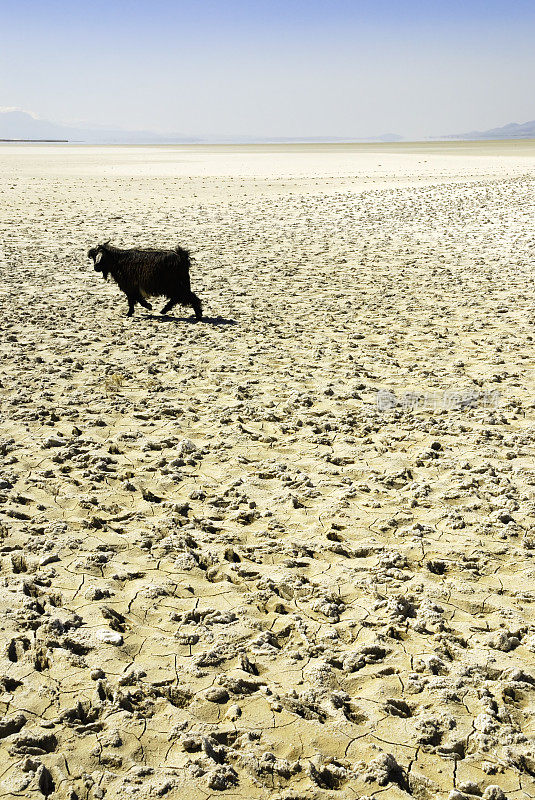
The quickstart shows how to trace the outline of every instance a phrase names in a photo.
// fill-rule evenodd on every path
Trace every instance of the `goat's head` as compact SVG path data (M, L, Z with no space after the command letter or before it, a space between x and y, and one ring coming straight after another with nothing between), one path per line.
M109 242L105 242L105 243L90 249L87 254L93 261L95 271L100 271L105 279L108 277L109 271L109 253L108 246Z

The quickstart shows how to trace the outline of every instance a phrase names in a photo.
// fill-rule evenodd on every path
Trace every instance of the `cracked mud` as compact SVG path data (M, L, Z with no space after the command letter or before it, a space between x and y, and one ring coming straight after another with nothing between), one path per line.
M535 567L534 186L535 148L495 145L362 148L127 148L1 147L0 294L2 300L0 478L0 798L263 798L313 800L377 797L508 800L535 797ZM193 252L192 287L203 299L207 320L195 325L184 309L165 317L140 309L127 321L125 297L94 273L84 253L104 238L120 246L190 246Z

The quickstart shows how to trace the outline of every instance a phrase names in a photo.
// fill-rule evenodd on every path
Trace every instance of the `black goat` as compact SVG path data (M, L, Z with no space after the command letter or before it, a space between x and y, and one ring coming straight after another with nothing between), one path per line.
M128 316L132 316L137 302L149 310L153 309L146 297L157 296L168 297L168 302L162 310L161 314L166 314L178 303L192 306L197 320L202 319L202 305L198 297L191 291L189 270L190 264L190 256L188 251L180 247L170 250L144 249L120 249L105 243L89 250L87 255L94 261L94 269L102 273L106 280L109 274L128 298Z

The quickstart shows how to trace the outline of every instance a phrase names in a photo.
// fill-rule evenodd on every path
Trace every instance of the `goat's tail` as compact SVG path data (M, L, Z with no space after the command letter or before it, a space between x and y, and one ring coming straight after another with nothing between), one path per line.
M179 246L178 246L173 250L179 258L181 265L189 267L191 266L191 256L190 251Z

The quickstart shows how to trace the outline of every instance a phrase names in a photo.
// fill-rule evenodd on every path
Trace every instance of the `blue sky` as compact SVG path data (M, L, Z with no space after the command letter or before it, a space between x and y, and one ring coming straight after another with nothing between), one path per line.
M206 136L371 136L388 132L419 136L465 131L535 118L534 73L535 0L473 0L442 2L431 0L324 0L248 0L186 0L98 0L90 3L77 0L0 0L0 106L25 108L53 121L76 122Z

